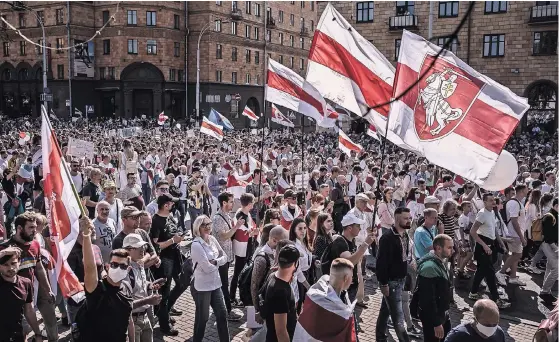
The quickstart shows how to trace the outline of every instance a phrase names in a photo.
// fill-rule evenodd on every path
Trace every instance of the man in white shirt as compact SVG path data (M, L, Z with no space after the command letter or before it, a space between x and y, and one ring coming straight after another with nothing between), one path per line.
M362 168L359 166L354 166L351 174L347 176L348 184L348 194L352 206L355 206L355 201L357 193L363 191L362 181L360 180L361 176Z
M81 193L82 190L87 181L81 171L81 167L79 161L75 160L72 160L71 165L70 174L75 187L77 192Z
M185 218L187 205L188 185L187 166L181 165L179 169L180 173L174 180L174 185L180 190L181 194L178 204L177 208L179 212L180 216L179 221L179 226L184 232L185 226Z
M546 178L545 182L541 187L542 194L549 193L553 192L555 186L556 178L556 177L553 171L549 171L545 174Z
M452 176L448 175L444 175L442 179L443 183L434 191L433 195L437 197L443 203L445 203L448 199L452 199L453 198L453 194L451 188L453 185L453 181Z

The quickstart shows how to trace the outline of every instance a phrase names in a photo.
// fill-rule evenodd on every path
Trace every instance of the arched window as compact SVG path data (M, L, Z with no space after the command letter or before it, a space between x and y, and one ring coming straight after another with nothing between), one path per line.
M543 124L554 120L554 117L557 110L557 89L555 85L548 81L539 81L531 85L527 90L526 95L530 108L526 114L528 127L534 124Z
M11 79L11 70L9 69L4 69L4 71L2 73L2 79L5 81L10 81Z
M18 74L18 78L20 81L24 81L28 79L29 73L27 68L24 68L20 70Z

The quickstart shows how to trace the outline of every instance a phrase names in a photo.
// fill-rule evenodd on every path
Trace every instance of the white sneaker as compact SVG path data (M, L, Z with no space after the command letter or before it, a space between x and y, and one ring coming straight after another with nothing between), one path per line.
M497 272L496 274L495 272L496 279L498 284L502 286L506 286L507 285L506 280L506 276L503 274L499 272Z
M527 269L528 272L533 274L540 275L544 272L538 268L533 266L529 266Z
M509 284L512 284L521 286L525 286L526 284L526 283L520 280L519 277L510 277L509 280Z
M485 279L483 279L480 284L481 285L484 287L487 287L487 285L485 281Z

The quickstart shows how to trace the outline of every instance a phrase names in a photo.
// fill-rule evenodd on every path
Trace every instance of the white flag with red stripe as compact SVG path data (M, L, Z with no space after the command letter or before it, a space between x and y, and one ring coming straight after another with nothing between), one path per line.
M340 128L339 133L339 149L346 154L351 157L351 151L354 151L358 153L363 149L361 145L354 143Z
M252 175L248 174L244 177L239 175L235 172L230 172L228 176L226 186L227 190L233 194L235 198L239 199L242 194L246 192L246 187L250 181Z
M306 80L310 83L326 98L346 109L358 115L365 116L368 121L376 126L381 135L385 136L385 128L390 106L386 105L374 109L370 108L390 101L395 73L395 68L373 44L360 35L332 5L328 4L322 15L314 35L312 46L309 52L308 69ZM388 132L387 139L400 147L412 150L395 134Z
M328 104L326 114L324 118L320 124L321 127L332 128L337 127L337 125L336 124L339 118L339 114L333 107Z
M293 341L307 342L311 341L324 342L356 342L356 337L355 324L353 316L353 311L354 305L348 305L343 302L329 283L329 276L324 274L308 291L303 306L302 312L298 319L293 338Z
M223 127L214 123L210 121L205 117L203 117L203 121L200 127L200 132L215 138L219 140L219 141L223 140L224 135L223 132Z
M244 111L243 109L242 115L247 117L251 120L253 121L257 121L259 119L257 115L247 106L245 106Z
M285 116L279 110L273 103L271 106L271 121L284 126L293 128L294 126L293 122L290 120Z
M163 112L161 112L158 116L158 124L161 125L166 124L164 123L168 120L168 116L165 115L163 110Z
M373 124L369 124L369 126L367 130L366 134L374 138L375 139L380 141L379 136L378 136L376 127Z
M80 204L77 198L77 194L66 163L62 156L45 107L41 106L42 123L41 138L43 169L44 191L46 213L50 226L50 235L52 255L55 262L56 279L64 297L71 297L78 300L83 299L83 287L71 269L66 261L74 245L79 234L79 218L81 214Z
M527 100L516 95L512 91L473 69L450 52L446 51L436 60L435 56L441 48L408 31L404 31L399 57L394 94L402 93L425 72L425 77L403 97L392 104L389 129L403 139L407 144L420 151L429 161L476 183L481 184L491 171L508 139L529 107Z

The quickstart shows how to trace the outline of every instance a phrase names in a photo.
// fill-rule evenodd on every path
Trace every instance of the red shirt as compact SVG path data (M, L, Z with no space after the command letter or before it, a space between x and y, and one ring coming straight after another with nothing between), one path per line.
M34 240L27 244L21 244L16 241L13 238L5 242L0 245L0 251L8 247L12 246L20 248L22 251L20 261L20 267L18 273L18 275L28 279L33 282L35 278L35 268L38 262L40 262L40 243Z

